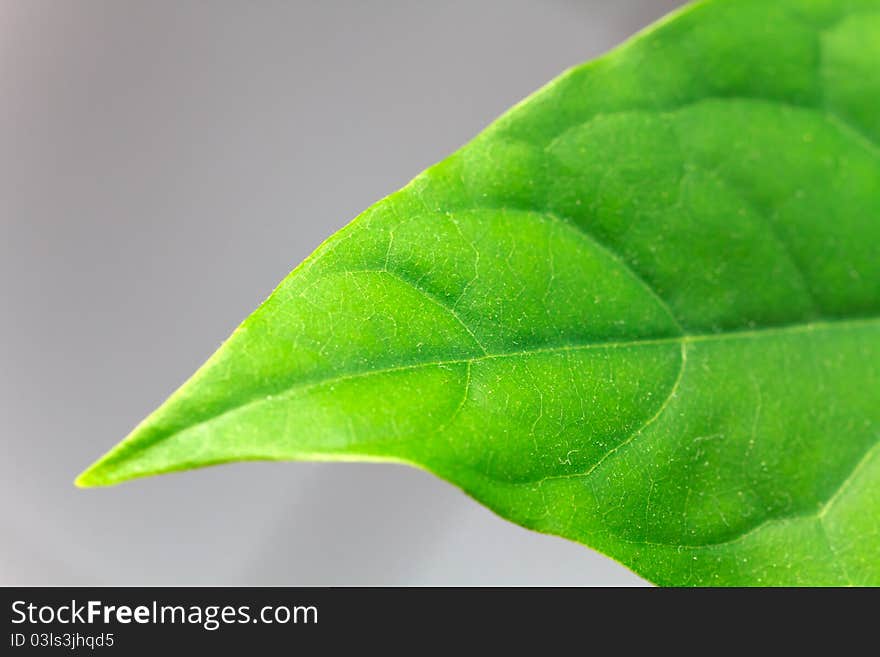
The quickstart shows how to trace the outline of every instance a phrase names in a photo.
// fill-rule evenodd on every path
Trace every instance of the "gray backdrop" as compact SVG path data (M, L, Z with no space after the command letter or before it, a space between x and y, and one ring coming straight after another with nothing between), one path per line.
M79 491L72 486L74 475L121 438L193 371L296 263L360 211L466 141L501 112L569 66L594 57L680 3L673 0L467 0L443 2L118 2L0 0L0 438L1 584L460 584L639 585L642 581L620 565L566 540L528 532L496 517L452 487L424 473L391 465L249 463L143 480L108 489Z

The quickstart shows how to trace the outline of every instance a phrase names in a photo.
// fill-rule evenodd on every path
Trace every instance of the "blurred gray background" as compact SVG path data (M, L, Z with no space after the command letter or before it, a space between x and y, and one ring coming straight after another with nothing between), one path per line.
M566 540L532 533L501 520L449 485L418 471L391 465L249 463L143 480L108 489L78 491L71 483L77 473L121 438L194 370L295 264L363 209L465 142L505 109L571 65L596 56L681 3L671 0L458 0L446 2L165 2L0 0L0 441L1 585L123 584L330 585L403 584L640 585L642 580L610 560Z

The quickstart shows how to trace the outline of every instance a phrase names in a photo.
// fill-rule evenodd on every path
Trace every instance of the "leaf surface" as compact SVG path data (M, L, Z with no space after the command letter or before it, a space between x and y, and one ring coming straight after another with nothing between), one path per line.
M197 373L125 439L77 479L81 486L100 486L149 475L239 460L374 460L403 462L431 470L514 523L591 545L659 584L880 585L880 66L880 0L711 0L687 7L598 60L572 69L504 115L467 145L358 217L294 270Z

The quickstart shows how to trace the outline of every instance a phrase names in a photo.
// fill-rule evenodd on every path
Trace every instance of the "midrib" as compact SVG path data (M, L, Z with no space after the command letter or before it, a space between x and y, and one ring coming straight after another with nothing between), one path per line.
M687 334L658 338L646 338L618 341L602 341L579 344L551 346L484 354L454 359L423 361L374 369L341 373L323 378L299 381L278 392L259 396L224 410L218 414L178 430L185 431L214 421L225 415L265 402L281 400L290 395L319 387L372 376L420 369L424 368L473 363L499 359L525 357L537 355L601 349L613 349L667 344L675 345L736 340L754 340L777 336L816 333L872 327L880 329L880 317L815 321L804 323L715 333Z

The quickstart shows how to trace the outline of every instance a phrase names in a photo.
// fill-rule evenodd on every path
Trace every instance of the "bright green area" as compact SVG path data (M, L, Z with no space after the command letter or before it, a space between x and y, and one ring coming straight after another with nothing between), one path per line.
M711 0L687 8L597 61L572 69L499 119L467 146L362 214L293 272L190 381L77 481L84 486L108 485L136 477L230 461L258 459L393 460L428 468L515 523L592 545L658 584L880 585L880 1Z

